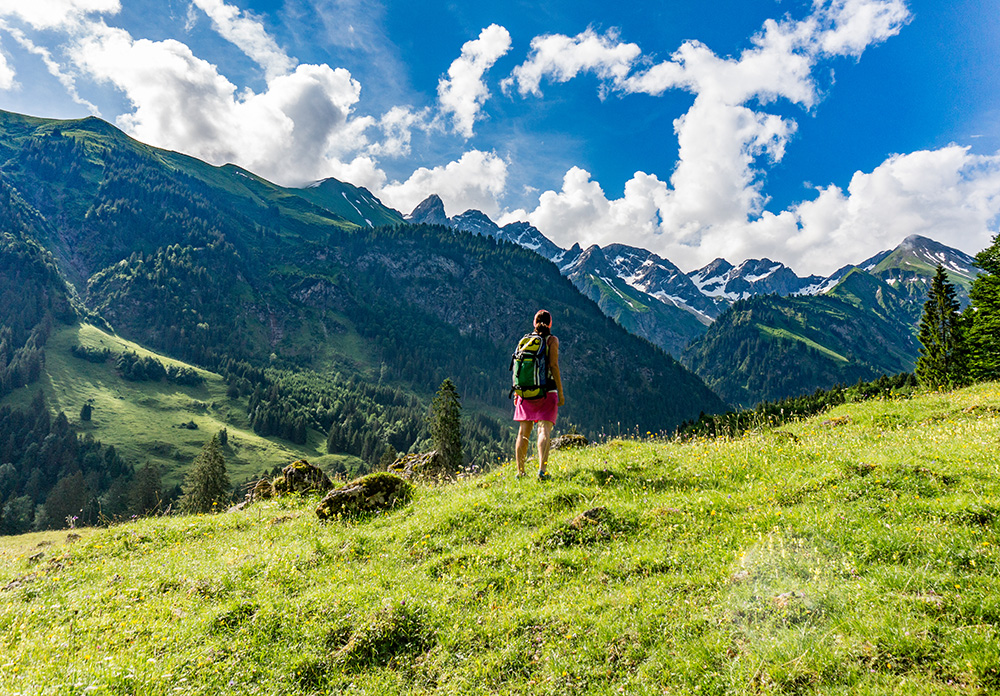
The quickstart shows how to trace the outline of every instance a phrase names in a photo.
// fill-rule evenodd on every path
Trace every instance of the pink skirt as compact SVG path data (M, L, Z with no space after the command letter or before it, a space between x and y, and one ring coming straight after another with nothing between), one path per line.
M518 396L514 396L514 421L529 421L533 422L546 421L555 424L558 410L558 391L549 391L543 399L525 400Z

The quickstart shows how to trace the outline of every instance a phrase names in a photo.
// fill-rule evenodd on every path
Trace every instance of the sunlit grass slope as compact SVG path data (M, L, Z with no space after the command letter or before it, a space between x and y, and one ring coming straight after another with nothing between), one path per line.
M95 349L108 348L114 355L129 350L142 357L152 356L165 365L192 366L149 351L138 345L87 324L57 328L46 344L44 373L40 382L15 392L3 402L25 407L41 387L51 410L64 412L79 430L116 447L126 460L139 468L148 462L162 466L165 479L171 483L179 483L204 444L223 427L229 434L229 446L225 452L230 476L234 483L302 457L315 461L326 451L320 433L314 433L307 447L299 447L292 443L259 437L250 429L246 414L246 399L231 400L226 395L227 385L218 374L195 368L205 381L198 387L182 386L167 382L132 382L122 379L110 363L94 364L73 356L69 350L76 344ZM86 402L92 405L92 421L79 422L80 410ZM193 422L197 429L181 427Z
M313 513L315 499L285 499L215 516L160 518L121 525L47 547L0 538L0 692L7 694L310 694L314 693L765 694L985 694L1000 691L1000 583L997 546L1000 481L1000 384L907 400L846 405L817 418L729 441L614 441L592 449L554 454L551 483L514 479L511 467L449 486L421 489L403 509L369 519L320 524Z

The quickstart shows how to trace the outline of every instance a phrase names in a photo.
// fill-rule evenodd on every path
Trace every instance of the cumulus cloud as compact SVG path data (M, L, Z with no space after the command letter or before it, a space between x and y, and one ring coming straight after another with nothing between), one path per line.
M0 0L0 17L14 17L37 29L47 30L63 28L80 22L84 16L93 13L117 13L121 10L120 0Z
M985 247L996 233L1000 210L1000 156L971 155L969 148L953 145L942 149L892 156L871 172L855 172L846 191L833 185L818 190L816 197L776 214L765 212L752 221L735 219L700 228L696 237L672 232L665 223L676 194L654 176L638 173L627 183L622 198L609 199L587 172L576 167L567 173L560 191L545 191L533 211L517 210L506 214L502 221L528 220L564 247L582 238L588 244L622 243L645 247L689 270L702 266L720 255L735 261L754 256L781 260L802 273L828 274L842 266L896 245L906 236L917 233L972 252Z
M237 94L237 88L211 64L195 56L187 45L174 40L157 41L135 40L126 31L94 23L86 34L77 38L69 50L76 65L97 81L109 83L121 90L133 105L133 110L116 119L121 127L139 139L157 146L176 149L217 164L233 162L283 183L299 183L329 175L333 164L326 160L337 136L355 126L348 118L359 98L360 86L346 70L322 65L300 65L292 72L269 80L266 91L258 94L246 89Z
M892 156L870 173L855 172L846 192L833 185L822 189L815 200L803 202L791 210L798 227L785 242L806 265L816 267L830 263L824 255L837 253L833 249L860 245L876 251L893 246L908 234L921 234L950 245L977 250L985 247L996 232L997 219L1000 214L1000 153L993 156L973 156L967 147L953 145L942 149Z
M489 96L489 91L483 80L484 75L496 61L511 49L511 37L506 28L493 24L481 31L479 37L463 45L460 57L453 62L449 68L447 78L440 78L438 85L438 96L442 111L452 116L455 131L467 138L473 136L473 126L480 114L483 105Z
M370 144L367 149L368 154L375 156L382 156L401 157L409 155L411 151L412 134L415 129L429 130L431 126L430 109L415 111L408 107L396 106L381 116L377 124L383 135L381 140Z
M206 13L212 21L212 25L221 36L235 45L265 70L267 80L289 73L294 67L296 63L280 48L272 37L268 34L261 21L235 7L220 0L192 0L193 4Z
M540 82L546 78L559 82L567 82L582 73L592 73L602 80L620 83L632 68L642 50L635 44L621 42L616 31L611 30L602 36L590 28L574 37L553 34L534 38L531 43L531 52L528 59L514 70L510 77L501 83L507 93L515 84L522 97L531 94L541 96Z
M820 16L826 25L819 37L820 48L826 55L848 55L858 57L869 45L882 42L896 35L901 27L910 20L910 14L903 0L886 0L882 2L872 2L868 0L834 0L828 4L821 5Z
M430 194L436 193L441 197L450 216L472 209L477 209L496 219L501 211L498 200L506 188L507 163L495 153L472 150L467 152L458 160L445 165L432 168L419 168L404 182L393 182L383 187L378 194L385 203L405 213L409 212Z
M779 224L798 219L793 211L777 220L765 215L764 172L781 159L797 128L795 121L766 111L764 106L781 99L808 109L815 107L820 94L813 74L820 59L836 56L859 56L864 49L897 34L910 16L902 0L815 0L812 12L803 19L767 20L739 57L720 57L700 41L685 42L666 60L637 69L642 63L638 46L621 43L613 33L600 38L590 31L577 37L545 36L532 41L532 58L515 70L507 84L517 84L521 95L538 94L541 79L566 80L591 69L604 81L604 89L619 93L657 96L676 88L696 95L691 108L673 122L679 145L678 158L668 183L640 171L626 184L624 197L609 201L587 172L574 168L564 178L562 190L544 192L535 210L510 213L505 219L521 214L555 240L568 241L575 238L589 244L620 241L670 253L677 263L702 264L721 254L760 248L754 235L792 233L795 227Z

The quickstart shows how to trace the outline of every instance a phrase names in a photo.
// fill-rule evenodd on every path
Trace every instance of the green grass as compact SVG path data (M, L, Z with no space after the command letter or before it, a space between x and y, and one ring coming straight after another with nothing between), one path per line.
M731 440L680 442L618 440L581 451L554 453L549 484L514 479L512 466L449 486L421 487L410 505L380 516L321 524L312 511L317 500L292 497L218 515L143 520L94 532L70 544L37 547L19 537L0 538L0 693L8 694L470 694L988 694L1000 690L1000 527L1000 383L951 392L847 405L813 419ZM596 508L592 524L569 524L579 513Z
M141 356L152 356L165 365L186 365L90 325L57 328L46 344L44 373L39 383L18 390L2 402L25 407L41 387L52 410L64 412L82 433L88 433L101 442L114 445L124 457L138 467L149 461L163 467L165 480L171 484L181 481L191 463L210 437L225 426L230 437L226 453L228 470L233 483L304 456L311 461L325 454L325 440L319 432L313 432L304 448L283 440L263 438L251 431L246 415L246 399L230 400L226 395L227 385L218 374L195 368L206 380L200 387L187 387L165 382L130 382L121 378L111 364L94 364L73 356L69 350L75 345L109 349L116 354L129 349ZM80 408L89 400L94 412L89 423L79 422ZM188 430L179 426L194 421L198 430Z

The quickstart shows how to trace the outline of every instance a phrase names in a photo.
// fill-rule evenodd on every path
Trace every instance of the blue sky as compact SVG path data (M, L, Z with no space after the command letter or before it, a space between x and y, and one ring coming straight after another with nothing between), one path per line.
M700 2L428 2L331 0L0 0L0 108L38 116L72 118L97 114L145 142L193 154L216 164L234 162L282 184L299 186L329 175L368 187L386 203L406 213L431 192L443 196L449 215L477 207L498 221L529 220L561 246L620 243L646 247L689 270L722 256L734 261L765 256L788 263L800 273L825 273L897 244L910 233L924 234L974 254L996 235L1000 196L1000 11L988 2L909 0L704 0Z

